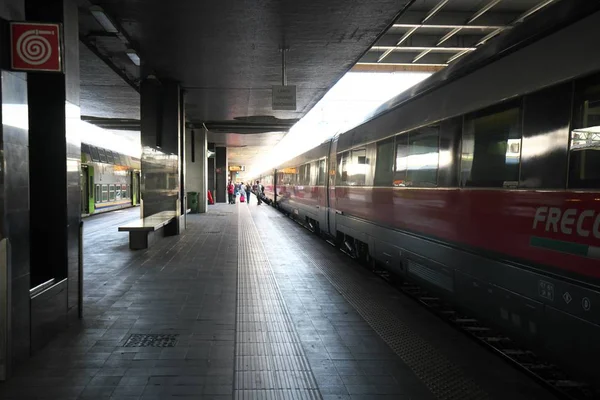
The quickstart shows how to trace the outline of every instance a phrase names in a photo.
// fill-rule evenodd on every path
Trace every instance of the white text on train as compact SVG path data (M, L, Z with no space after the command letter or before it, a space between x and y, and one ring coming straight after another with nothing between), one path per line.
M600 239L600 214L593 210L586 210L568 209L563 211L559 208L553 207L539 207L536 211L533 223L534 231L539 225L544 227L546 232L559 232L570 235L575 231L580 237L589 237L591 233L595 237ZM585 229L585 227L589 227L590 221L593 221L592 229Z

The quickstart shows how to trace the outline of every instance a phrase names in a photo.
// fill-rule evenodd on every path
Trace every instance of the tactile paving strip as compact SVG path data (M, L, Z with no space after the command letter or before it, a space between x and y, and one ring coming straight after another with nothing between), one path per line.
M361 287L360 283L349 277L342 266L323 257L314 258L315 252L308 253L297 241L290 238L286 241L291 247L287 251L301 253L306 261L312 263L357 311L363 318L418 377L439 400L487 400L491 397L458 367L445 358L437 349L413 331L393 313ZM274 224L279 220L280 227L265 227L274 235L288 234L289 227L287 219L270 218L269 223Z
M177 343L178 334L132 334L125 343L122 347L174 347Z
M279 290L257 229L246 207L240 207L239 221L238 276L238 298L237 303L234 399L279 399L316 400L322 398L288 311Z

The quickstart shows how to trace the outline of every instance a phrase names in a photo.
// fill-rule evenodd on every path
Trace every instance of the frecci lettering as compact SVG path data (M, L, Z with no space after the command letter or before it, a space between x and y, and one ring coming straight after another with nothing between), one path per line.
M545 219L545 214L548 210L548 207L539 207L536 211L536 212L533 223L533 229L536 229L538 221L539 222L543 222Z
M600 239L600 213L599 213L596 218L593 227L593 233L594 237Z
M583 228L583 226L585 219L589 217L591 218L594 216L595 212L592 210L584 210L579 216L577 223L577 234L580 236L584 237L588 237L590 233L590 231Z
M581 237L590 237L590 235L600 239L600 214L593 210L585 210L581 211L571 208L564 211L556 207L539 207L536 210L533 220L533 229L537 229L541 225L546 232L560 233L570 235L574 233Z
M572 230L570 226L575 223L575 219L574 216L576 215L577 211L576 209L567 209L563 214L561 220L560 228L562 233L568 234L572 234Z
M559 208L554 208L554 207L549 209L548 218L547 216L545 231L549 231L550 226L552 227L552 231L554 232L558 232L558 222L560 221L561 211Z

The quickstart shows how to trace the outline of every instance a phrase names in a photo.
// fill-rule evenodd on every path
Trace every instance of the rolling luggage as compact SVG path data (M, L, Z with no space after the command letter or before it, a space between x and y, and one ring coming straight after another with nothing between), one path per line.
M242 193L240 197L240 202L243 203L245 202L245 197Z

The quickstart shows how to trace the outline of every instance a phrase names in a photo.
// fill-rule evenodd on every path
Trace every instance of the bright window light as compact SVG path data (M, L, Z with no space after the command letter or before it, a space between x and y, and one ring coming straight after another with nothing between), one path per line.
M432 73L416 72L394 72L388 73L374 72L349 72L297 123L291 128L289 132L266 156L262 157L254 164L247 176L255 176L316 146L335 135L346 131L358 125L372 112L384 102L406 90L430 76Z

